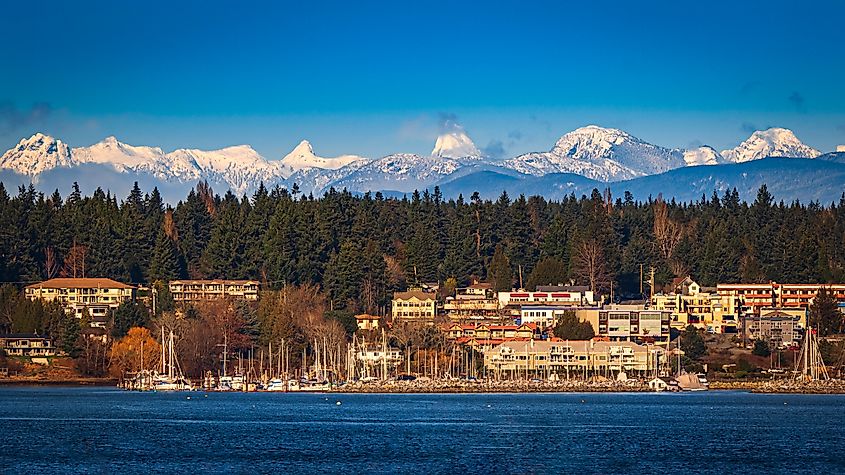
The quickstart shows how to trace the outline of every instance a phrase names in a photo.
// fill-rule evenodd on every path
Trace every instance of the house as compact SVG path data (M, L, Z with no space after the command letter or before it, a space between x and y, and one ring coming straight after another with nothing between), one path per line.
M436 293L432 292L427 292L418 287L405 292L395 292L392 301L392 317L394 321L408 323L418 323L433 324L436 314Z
M360 314L355 316L358 330L366 331L377 330L379 329L379 321L380 317L367 314Z
M169 289L174 302L196 302L228 298L238 300L257 301L260 283L253 280L174 280L169 283Z
M54 356L56 353L56 349L51 338L30 333L18 333L16 334L0 334L0 349L10 356L43 357Z
M502 323L502 317L499 307L499 301L492 289L492 285L487 283L476 283L466 287L456 289L455 296L447 297L444 306L444 311L449 320L455 322L471 322Z
M121 303L136 300L136 287L105 278L56 278L24 287L25 296L31 300L41 299L47 302L57 301L65 308L66 312L80 318L89 318L92 326L104 326L111 317L111 313L119 307Z

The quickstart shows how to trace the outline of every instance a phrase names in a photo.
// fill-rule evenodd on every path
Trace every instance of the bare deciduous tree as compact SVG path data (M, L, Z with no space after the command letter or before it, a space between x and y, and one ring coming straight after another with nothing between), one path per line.
M603 251L600 244L594 240L585 240L578 244L574 258L575 273L579 278L588 283L590 289L594 292L608 285L611 280L611 275L607 268Z
M86 246L78 245L74 239L74 243L68 252L65 258L61 273L62 277L70 277L75 278L80 277L85 278L86 261L86 257L88 250Z
M53 278L57 276L61 270L61 265L59 257L55 250L52 246L48 246L45 250L45 260L44 264L45 276L48 280Z
M664 201L659 200L654 203L654 221L653 230L655 237L655 241L663 258L668 262L672 259L675 250L685 234L686 230L684 225L673 220L668 215L668 207Z

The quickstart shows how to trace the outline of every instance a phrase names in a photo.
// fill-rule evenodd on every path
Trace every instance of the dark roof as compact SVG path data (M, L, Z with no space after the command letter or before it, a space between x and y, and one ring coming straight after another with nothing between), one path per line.
M554 285L548 285L544 286L540 285L536 287L536 292L584 292L589 290L589 286L576 286Z
M0 334L0 339L48 339L48 336L39 335L35 333L8 333L6 334Z

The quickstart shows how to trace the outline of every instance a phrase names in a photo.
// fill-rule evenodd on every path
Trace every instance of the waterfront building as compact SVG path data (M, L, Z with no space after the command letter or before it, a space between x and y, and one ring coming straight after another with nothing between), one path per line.
M85 318L89 319L91 326L104 328L111 317L111 312L117 309L121 303L136 300L136 287L105 278L56 278L27 286L24 290L26 298L33 300L39 299L48 302L56 301L62 305L67 313L71 314L80 319Z
M747 319L746 324L747 337L752 340L761 339L767 341L772 348L800 347L806 325L807 312L801 309L791 308L763 308L759 315L753 315Z
M0 334L0 349L7 355L12 356L35 357L43 357L54 356L57 352L51 338L32 333L16 333L14 334Z
M474 324L444 324L441 328L446 338L452 341L457 345L478 348L489 348L506 341L525 341L541 337L536 324L506 325Z
M484 352L484 362L486 370L499 378L540 377L545 379L551 374L581 377L598 376L613 377L624 371L629 376L647 376L655 373L662 349L649 345L641 345L628 341L615 342L590 340L578 341L565 341L557 339L544 340L514 341L504 342Z
M598 311L598 336L606 337L612 341L655 342L668 342L670 335L671 312L663 310L647 310L639 306L625 305L610 305Z
M453 322L472 322L501 323L503 318L499 306L499 301L490 283L475 283L467 287L456 289L455 296L447 297L444 304L444 311L448 319Z
M169 289L174 302L197 302L228 298L237 300L258 301L260 282L252 280L174 280L169 283Z
M436 293L432 292L427 292L420 288L415 288L405 292L395 292L392 301L392 317L395 322L416 323L433 324L436 314Z

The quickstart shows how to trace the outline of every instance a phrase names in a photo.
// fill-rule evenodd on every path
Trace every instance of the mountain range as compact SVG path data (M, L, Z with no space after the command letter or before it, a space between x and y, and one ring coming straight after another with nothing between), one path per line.
M837 199L845 188L845 152L823 153L801 142L792 131L780 127L755 132L737 147L719 152L707 145L689 149L667 148L644 141L621 130L589 125L564 134L549 150L505 158L486 157L459 125L440 134L430 155L399 153L375 159L351 155L326 158L316 155L311 144L305 139L281 159L267 159L246 144L216 150L178 149L167 153L158 147L129 145L111 137L90 146L71 148L61 140L39 133L24 139L0 157L0 180L9 186L32 183L44 191L67 189L74 180L84 189L107 188L120 192L136 181L148 188L156 185L169 202L183 198L190 187L203 179L220 191L230 190L239 195L252 193L259 185L291 187L296 183L303 192L318 195L332 187L357 192L380 191L398 195L439 185L446 197L467 196L478 190L485 197L494 197L504 191L514 194L542 194L552 199L570 193L588 193L594 188L636 192L637 199L660 195L686 200L734 187L747 199L763 183L782 194L775 197L786 200Z

